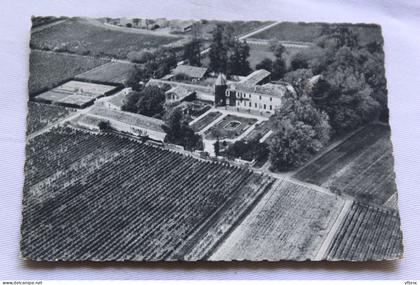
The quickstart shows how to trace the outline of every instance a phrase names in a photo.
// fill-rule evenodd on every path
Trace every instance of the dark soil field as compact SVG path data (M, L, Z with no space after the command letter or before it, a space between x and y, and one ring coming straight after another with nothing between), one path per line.
M28 135L40 130L48 126L53 124L59 120L66 117L75 111L74 109L58 106L33 102L28 102L27 128L27 133Z
M401 257L402 253L402 234L400 228L400 220L397 211L392 209L385 209L380 207L364 205L359 203L354 203L344 220L329 248L327 258L330 260L353 260L358 261L392 259Z
M32 48L74 53L78 54L113 58L126 59L129 52L134 51L140 51L144 49L156 48L163 45L179 40L181 38L175 37L169 37L147 34L125 32L112 29L108 29L99 25L92 24L86 19L74 19L69 19L62 23L49 27L38 32L33 33L30 44Z
M389 127L377 124L372 124L359 131L339 145L314 161L297 172L294 176L297 179L318 185L328 188L337 193L345 193L352 196L361 201L368 203L384 204L396 190L394 179L392 151Z
M135 70L135 64L126 63L122 62L111 62L106 64L105 64L98 67L76 76L77 79L94 82L108 83L119 84L126 82L129 78L133 70Z
M55 87L72 78L77 75L107 62L106 60L98 59L90 57L59 53L31 50L30 61L29 94L34 95L46 91Z
M21 251L23 257L38 260L158 260L166 258L185 258L195 259L195 254L189 252L193 249L201 256L224 236L226 230L235 224L240 212L248 208L258 193L263 193L271 184L271 178L240 168L201 160L110 134L96 135L61 127L37 136L27 145L24 188ZM224 227L211 230L215 222ZM195 247L196 243L203 241L205 236L208 242Z

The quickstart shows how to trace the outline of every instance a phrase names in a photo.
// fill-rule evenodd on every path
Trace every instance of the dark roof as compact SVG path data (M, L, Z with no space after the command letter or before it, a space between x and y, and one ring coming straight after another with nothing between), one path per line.
M184 74L192 78L202 78L205 74L207 72L207 68L201 67L192 66L188 65L178 65L174 70L173 68L172 73L176 75L179 74Z

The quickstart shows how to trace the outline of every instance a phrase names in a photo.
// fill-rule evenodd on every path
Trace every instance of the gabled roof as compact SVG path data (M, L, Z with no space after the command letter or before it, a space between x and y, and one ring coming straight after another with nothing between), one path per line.
M189 65L178 65L175 69L171 70L174 75L180 74L184 74L192 78L202 78L205 74L207 72L207 68L202 67L198 67Z
M265 95L278 97L282 97L286 91L287 90L291 92L295 92L294 91L293 87L289 84L283 83L275 84L271 83L267 83L262 85L256 85L252 86L244 84L236 83L238 84L233 84L231 85L232 89L240 91L253 93L261 95Z
M227 82L226 77L224 74L220 73L219 74L215 82L215 85L221 86L225 86Z
M260 69L253 72L240 81L241 84L243 84L251 86L256 85L259 83L271 74L270 72L264 69Z
M179 100L181 100L195 92L192 91L187 89L187 88L180 86L174 86L169 90L165 92L167 94L172 93L170 94L175 94L177 95Z

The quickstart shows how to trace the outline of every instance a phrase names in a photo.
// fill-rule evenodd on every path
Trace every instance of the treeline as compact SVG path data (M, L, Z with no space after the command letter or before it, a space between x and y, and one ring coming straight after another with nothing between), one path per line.
M275 133L270 145L270 159L274 170L288 170L300 165L329 143L332 137L351 131L362 125L378 119L388 123L387 95L382 46L382 42L373 42L363 45L359 43L357 34L348 28L339 26L326 26L317 40L315 46L298 52L291 60L288 72L284 74L283 79L291 83L294 88L294 92L288 91L284 98L282 106L271 119L275 126Z

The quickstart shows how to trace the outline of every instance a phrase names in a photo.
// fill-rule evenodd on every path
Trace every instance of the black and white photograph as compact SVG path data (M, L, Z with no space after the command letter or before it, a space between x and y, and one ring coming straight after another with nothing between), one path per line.
M400 259L404 255L389 117L384 45L381 26L373 23L342 23L267 21L228 21L204 19L137 18L133 17L107 18L33 16L29 42L30 48L25 159L20 246L21 258L32 261L204 261L379 261Z

